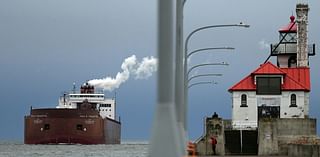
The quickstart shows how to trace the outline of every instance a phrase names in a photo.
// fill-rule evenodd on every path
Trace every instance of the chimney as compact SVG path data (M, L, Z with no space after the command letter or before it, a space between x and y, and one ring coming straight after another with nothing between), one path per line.
M297 27L297 67L308 67L309 62L308 59L308 54L307 39L308 41L307 33L308 15L309 7L308 9L308 4L298 4L296 5L296 9L297 21L296 19Z

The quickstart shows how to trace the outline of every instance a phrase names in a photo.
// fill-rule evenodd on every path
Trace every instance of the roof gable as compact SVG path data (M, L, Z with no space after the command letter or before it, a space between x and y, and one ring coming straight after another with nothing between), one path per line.
M270 62L267 62L267 63L260 65L260 67L253 72L251 73L254 75L268 74L269 75L283 75L286 73L284 72Z
M256 90L256 86L254 83L254 79L256 75L283 75L284 81L281 88L286 91L290 90L295 91L293 90L306 91L310 91L310 77L309 68L279 68L274 65L270 62L266 62L268 63L263 64L249 75L233 86L229 89L229 92L236 91L254 91Z
M256 85L252 82L254 82L252 75L250 75L246 77L236 84L229 89L229 92L232 91L244 90L249 91L255 91L256 89Z

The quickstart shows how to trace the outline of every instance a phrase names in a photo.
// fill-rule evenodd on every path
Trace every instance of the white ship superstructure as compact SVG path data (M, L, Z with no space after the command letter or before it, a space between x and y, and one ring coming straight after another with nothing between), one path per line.
M104 118L109 118L115 120L116 116L116 103L114 98L106 98L104 93L102 92L104 91L95 91L93 87L87 83L82 86L86 88L81 88L81 92L73 90L71 93L67 93L63 94L64 95L59 98L59 103L57 107L58 108L62 108L75 109L79 108L79 105L86 101L92 104L96 104L96 108L99 112L101 117Z

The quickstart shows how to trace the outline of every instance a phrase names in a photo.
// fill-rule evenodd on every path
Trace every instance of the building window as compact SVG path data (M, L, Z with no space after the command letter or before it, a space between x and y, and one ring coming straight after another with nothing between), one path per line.
M257 77L257 92L256 90L257 95L281 95L281 77Z
M247 104L247 95L246 94L242 94L241 97L241 106L239 107L248 107Z
M289 67L294 68L297 66L297 61L296 56L291 56L288 60L288 67L291 68Z
M283 37L285 39L281 42L290 43L296 43L297 41L297 34L295 33L280 33L279 39L282 40Z
M291 99L289 108L290 107L297 107L296 100L296 94L291 94Z

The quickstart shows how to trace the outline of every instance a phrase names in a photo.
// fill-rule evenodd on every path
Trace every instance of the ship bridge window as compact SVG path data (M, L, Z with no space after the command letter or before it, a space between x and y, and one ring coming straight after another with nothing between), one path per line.
M49 130L50 128L50 124L45 124L44 126L44 130Z
M111 107L111 104L100 104L100 107Z
M77 124L76 127L77 130L83 130L83 125L81 124Z

